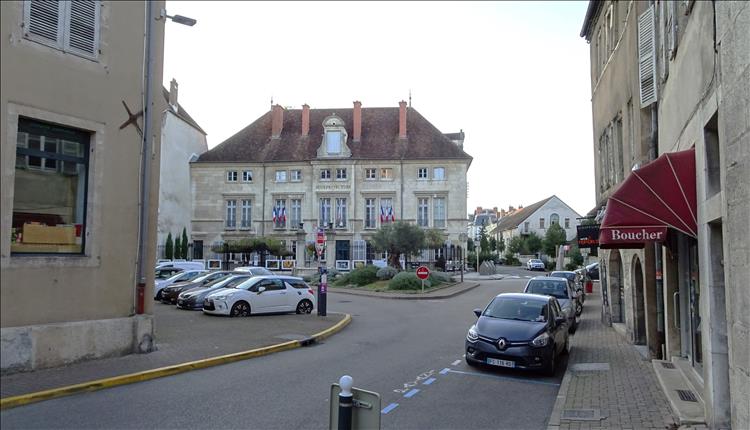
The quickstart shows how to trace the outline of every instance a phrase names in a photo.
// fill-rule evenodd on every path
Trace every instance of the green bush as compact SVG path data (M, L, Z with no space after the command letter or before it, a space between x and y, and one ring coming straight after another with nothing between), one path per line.
M432 271L428 279L432 287L434 287L444 283L452 282L453 278L449 275L443 272Z
M371 284L377 280L376 274L378 270L378 268L374 266L371 265L356 269L351 272L338 277L333 285L342 286L353 284L360 286Z
M381 268L377 270L376 275L376 277L380 280L389 280L391 279L398 274L398 270L390 266L386 266Z
M512 253L508 252L509 253L506 253L504 257L505 265L514 266L519 266L522 264L521 263Z
M392 278L389 284L389 289L394 290L419 290L422 288L422 284L421 280L417 277L415 272L400 272ZM425 280L425 286L427 289L431 284L429 280Z
M576 264L571 262L572 263L567 263L565 266L565 270L572 271L576 270L576 269L580 266Z
M556 267L556 262L552 260L549 260L545 262L545 266L547 271L554 271Z

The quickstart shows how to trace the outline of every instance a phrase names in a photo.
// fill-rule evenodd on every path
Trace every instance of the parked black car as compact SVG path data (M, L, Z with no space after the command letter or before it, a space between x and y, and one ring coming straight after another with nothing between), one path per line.
M206 285L215 281L233 274L231 271L213 271L202 275L189 281L177 282L167 287L163 288L160 301L166 304L176 304L177 302L178 296L181 292Z
M599 280L599 264L600 263L596 262L585 267L588 277L593 280Z
M550 376L554 376L558 354L568 353L569 339L567 318L563 314L559 304L554 297L534 294L512 293L503 293L495 297L484 310L475 309L478 320L468 331L465 343L466 352L465 357L467 364L475 366L484 364L494 366L523 369L538 369Z
M210 294L221 288L232 288L253 277L253 275L246 273L231 273L229 276L221 278L211 283L179 293L177 300L177 307L181 309L192 310L203 310L204 299Z

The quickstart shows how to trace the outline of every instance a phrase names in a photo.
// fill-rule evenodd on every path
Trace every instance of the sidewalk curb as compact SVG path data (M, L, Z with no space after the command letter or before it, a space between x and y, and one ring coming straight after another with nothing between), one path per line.
M552 412L548 421L547 430L558 430L560 425L560 421L565 403L570 382L572 378L572 371L567 368L560 386Z
M450 298L464 293L480 286L480 282L452 293L443 295L423 296L416 294L405 295L402 293L397 293L393 295L374 292L353 290L345 288L333 287L334 288L329 287L328 292L339 293L353 295L387 299L396 300L430 300Z
M4 398L0 399L0 410L4 410L19 406L79 393L95 391L112 387L145 381L195 370L234 362L307 346L323 340L340 331L350 323L352 319L351 314L345 314L344 318L333 326L302 340L291 341L241 352L214 357L118 376L32 393Z

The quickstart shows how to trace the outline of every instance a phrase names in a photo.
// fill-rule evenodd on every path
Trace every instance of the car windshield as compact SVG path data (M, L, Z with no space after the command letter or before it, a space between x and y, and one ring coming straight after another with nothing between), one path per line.
M482 315L495 318L535 322L547 322L546 302L541 300L533 300L518 298L502 298L498 297L493 300Z
M156 270L155 277L158 281L159 280L167 279L173 276L177 273L181 271L179 270L173 269L169 268L171 269L160 269Z
M233 275L228 273L202 286L205 288L209 288L221 283L227 280L228 276L229 277Z
M533 280L535 281L530 281L525 292L528 293L539 294L551 296L563 299L568 299L568 293L566 284L562 281L544 280Z
M575 281L576 275L575 273L559 272L553 272L549 275L552 277L560 277L565 278L572 281Z

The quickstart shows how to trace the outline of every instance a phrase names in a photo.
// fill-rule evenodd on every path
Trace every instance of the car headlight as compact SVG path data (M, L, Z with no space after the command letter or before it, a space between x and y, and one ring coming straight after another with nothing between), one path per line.
M230 297L231 295L229 294L224 295L217 296L211 297L215 300L219 300L223 301Z
M479 336L475 325L472 325L468 331L467 336L467 340L471 342L475 342L477 341Z
M546 346L549 342L550 340L550 336L545 332L538 336L532 341L532 345L536 347L542 347Z

